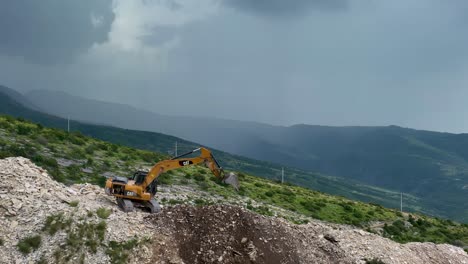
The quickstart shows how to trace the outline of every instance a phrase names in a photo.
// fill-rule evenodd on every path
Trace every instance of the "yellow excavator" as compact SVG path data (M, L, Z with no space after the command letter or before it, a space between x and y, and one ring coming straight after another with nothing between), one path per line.
M181 167L205 163L204 164L210 169L214 175L224 183L231 185L238 191L239 185L237 175L230 173L226 174L222 168L209 150L202 147L168 160L164 160L157 163L153 166L149 172L141 171L136 171L132 178L118 177L107 178L105 189L106 194L116 197L118 206L125 212L130 212L134 210L134 207L140 207L148 210L152 213L156 213L160 211L160 206L154 197L157 191L157 179L161 174L170 170L181 168ZM196 152L200 152L200 155L196 157L186 157Z

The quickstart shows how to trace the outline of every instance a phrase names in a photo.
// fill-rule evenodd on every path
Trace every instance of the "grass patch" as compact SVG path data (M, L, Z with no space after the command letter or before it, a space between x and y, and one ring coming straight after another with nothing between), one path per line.
M3 246L4 245L4 241L3 238L0 238L0 246Z
M74 200L76 201L71 201L69 204L69 206L73 207L77 207L79 203L79 201Z
M40 235L36 235L28 237L21 239L17 245L18 250L25 255L31 253L31 252L36 250L40 247L41 243L41 239L42 240Z
M99 245L103 242L106 229L107 226L105 221L102 221L98 223L90 223L86 222L77 224L76 228L70 231L67 236L66 241L67 246L71 248L71 251L75 252L86 247L88 248L91 253L96 253Z
M102 208L97 209L96 213L98 217L102 219L106 219L110 216L111 212L111 210L109 209L104 208L100 207Z
M47 217L45 224L43 228L43 231L47 232L49 235L53 235L57 233L58 231L63 230L67 230L70 228L73 221L72 218L66 218L63 213L57 213L59 214L54 214Z
M133 249L139 245L139 241L137 239L133 239L125 242L110 241L108 247L107 245L106 253L110 258L112 264L126 264L128 260L129 255L132 250Z

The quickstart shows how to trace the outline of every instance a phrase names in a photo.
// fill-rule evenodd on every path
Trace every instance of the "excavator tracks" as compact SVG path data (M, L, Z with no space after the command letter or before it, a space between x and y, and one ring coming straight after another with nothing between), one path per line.
M129 199L117 198L117 203L119 207L120 208L125 212L130 212L134 211L134 209L133 202L130 200Z
M149 201L145 203L145 206L148 210L149 208L150 213L159 213L161 210L161 208L158 202L157 202L154 198Z

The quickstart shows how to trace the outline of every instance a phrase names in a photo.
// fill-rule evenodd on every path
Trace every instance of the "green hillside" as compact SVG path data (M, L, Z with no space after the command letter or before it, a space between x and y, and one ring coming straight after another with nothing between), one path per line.
M287 167L285 171L285 181L324 192L366 202L371 202L392 208L399 208L400 193L374 187L338 177L332 177ZM71 131L78 131L82 134L117 144L163 153L167 153L173 150L177 140L180 153L191 150L199 146L198 144L183 140L179 138L157 133L122 129L108 126L94 125L71 121ZM246 158L215 150L213 152L226 168L240 171L271 179L279 179L281 174L281 165ZM13 116L25 118L49 127L62 128L67 128L67 120L32 110L22 105L8 96L0 96L0 113L8 114ZM447 212L434 210L428 207L423 207L417 197L409 195L404 195L406 210L421 212L428 214L449 217Z
M342 197L334 196L288 184L283 184L238 172L241 184L240 192L236 192L229 186L222 184L212 176L208 169L198 166L192 166L163 174L159 179L160 186L183 186L207 193L196 197L159 201L164 205L183 203L202 205L216 203L232 203L265 215L275 215L296 223L306 223L310 217L336 223L351 224L382 235L399 242L422 241L431 241L437 243L449 243L462 247L468 246L468 224L460 224L452 221L433 218L418 214L402 214L395 210L385 208L379 205L352 201ZM29 158L38 165L48 170L54 179L67 184L89 182L103 186L105 179L102 175L128 175L136 169L149 166L162 159L168 158L167 155L132 148L103 141L85 136L78 132L69 133L62 130L50 128L7 116L0 116L0 158L15 156L23 156Z
M288 171L287 176L295 177L290 180L301 185L357 199L366 200L371 193L361 189L365 197L360 197L352 192L357 188L353 181L414 196L420 198L418 206L428 213L449 217L463 221L468 221L468 204L466 200L468 196L468 134L453 134L416 130L394 126L378 127L335 127L310 125L276 126L252 122L205 118L166 116L139 109L131 106L82 98L61 92L39 90L28 93L24 96L48 113L65 117L69 115L87 122L104 123L124 128L140 130L161 132L204 144L230 153L300 169L297 173ZM304 171L337 176L336 184L329 184L330 178L321 183L311 182L314 178L319 181L323 179L315 175L311 177ZM268 167L275 166L263 164L261 170L251 172L268 177L279 177L278 169L267 171ZM388 201L394 202L398 200L397 195L389 198L377 191L371 201L378 201L381 196ZM399 206L388 202L386 206Z

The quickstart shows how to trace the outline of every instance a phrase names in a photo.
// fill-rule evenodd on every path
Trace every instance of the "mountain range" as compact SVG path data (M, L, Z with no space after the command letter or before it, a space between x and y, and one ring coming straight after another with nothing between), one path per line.
M395 194L403 192L407 198L405 203L414 209L463 221L468 221L468 140L468 134L455 134L416 130L394 126L380 127L333 127L308 125L276 126L261 123L237 121L209 118L172 116L162 115L127 105L86 99L60 92L41 90L27 92L22 98L37 108L52 115L67 117L89 123L109 125L134 130L152 131L176 136L184 139L188 142L195 142L231 153L248 157L250 161L250 170L262 163L251 159L261 160L275 168L273 177L278 177L281 164L287 167L286 173L291 181L312 188L316 177L303 175L321 175L328 180L333 179L333 184L326 188L327 183L320 184L319 190L364 200L382 202L390 192L395 207ZM177 140L183 145L184 140L173 138L165 145L170 146ZM266 175L263 167L256 174ZM355 186L368 186L357 191ZM335 175L328 178L322 175ZM172 147L167 147L166 152Z

